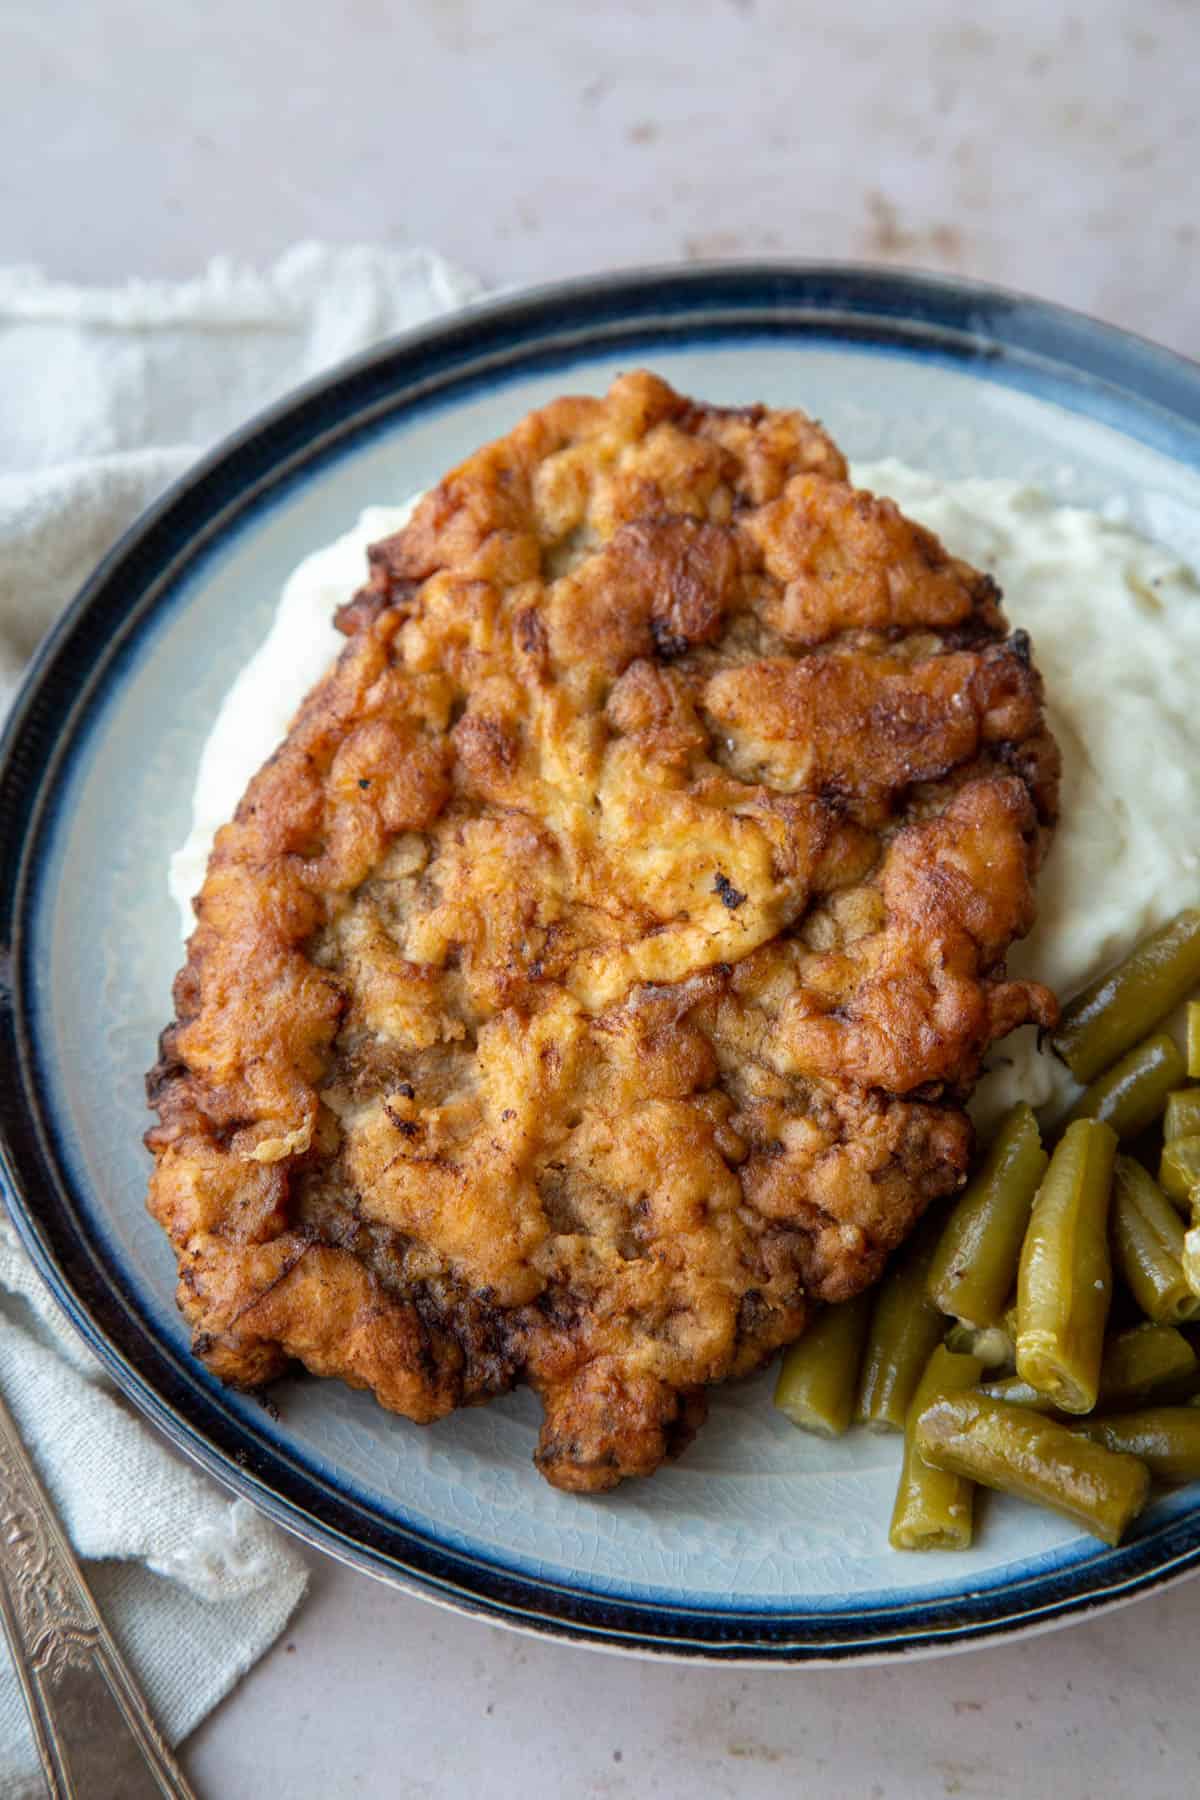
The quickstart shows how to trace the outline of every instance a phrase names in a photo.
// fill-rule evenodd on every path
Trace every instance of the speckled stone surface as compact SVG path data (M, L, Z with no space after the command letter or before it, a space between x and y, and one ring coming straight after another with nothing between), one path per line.
M391 0L207 0L203 6L147 6L144 0L45 0L6 12L0 115L3 251L82 279L189 273L217 247L259 260L300 237L431 243L494 282L522 282L657 259L799 254L916 264L1015 285L1094 312L1186 351L1200 350L1196 279L1200 240L1194 177L1200 154L1195 58L1200 22L1194 0L1009 0L981 9L943 0L861 0L853 8L799 0Z
M41 261L54 275L99 280L191 272L217 248L261 261L298 237L431 243L495 283L516 283L649 260L790 254L883 261L975 275L1076 305L1193 354L1200 353L1197 57L1200 11L1194 0L1101 0L1089 7L1015 0L980 11L939 0L819 8L809 0L621 0L552 7L539 0L208 0L204 7L146 6L142 0L44 0L6 20L0 70L0 261ZM195 1737L184 1758L201 1794L221 1800L338 1800L344 1795L810 1796L881 1800L1054 1794L1056 1800L1187 1793L1200 1740L1192 1648L1200 1631L1200 1582L1051 1637L902 1668L775 1674L660 1667L537 1643L434 1610L314 1557L313 1593L291 1632Z

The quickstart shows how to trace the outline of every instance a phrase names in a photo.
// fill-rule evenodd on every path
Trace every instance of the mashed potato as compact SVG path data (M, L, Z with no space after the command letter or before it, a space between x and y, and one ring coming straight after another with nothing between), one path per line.
M331 544L307 556L286 581L270 631L228 691L201 755L194 794L192 826L187 840L169 861L169 890L179 910L185 941L195 925L191 901L202 886L214 834L233 814L250 779L284 739L302 697L321 678L346 642L334 625L334 613L364 580L367 546L406 525L420 497L416 495L398 507L368 507L354 526Z
M1016 481L978 480L945 482L892 461L854 467L856 483L894 498L904 511L937 533L951 551L998 579L1011 624L1028 630L1046 685L1049 720L1063 752L1062 818L1039 884L1039 917L1034 931L1009 957L1012 974L1043 981L1065 997L1200 892L1200 691L1200 588L1178 559L1124 527L1087 511L1063 507ZM200 760L190 838L171 860L170 885L187 935L215 829L233 812L250 777L281 741L298 704L344 643L332 624L334 610L363 579L366 545L404 525L416 500L398 508L369 507L352 530L304 560L288 580L270 633L228 693ZM1068 1074L1026 1029L995 1046L971 1110L983 1129L1014 1100L1059 1104L1075 1091Z

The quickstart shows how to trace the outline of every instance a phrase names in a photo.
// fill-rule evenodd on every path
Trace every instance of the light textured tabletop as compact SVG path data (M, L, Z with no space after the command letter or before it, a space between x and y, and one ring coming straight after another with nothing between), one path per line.
M221 0L151 7L145 0L42 0L6 15L0 70L0 261L39 261L57 276L102 280L191 273L218 248L261 262L300 237L430 243L495 283L515 283L652 260L791 255L904 263L982 277L1067 302L1194 354L1200 352L1198 0L1015 0L978 10L947 0L865 0L844 8L799 0L385 0ZM1035 1641L897 1668L770 1674L655 1666L538 1643L435 1610L315 1557L312 1594L290 1633L195 1737L184 1760L208 1800L336 1800L343 1795L844 1796L872 1800L934 1795L1155 1800L1191 1790L1200 1736L1195 1680L1200 1583Z

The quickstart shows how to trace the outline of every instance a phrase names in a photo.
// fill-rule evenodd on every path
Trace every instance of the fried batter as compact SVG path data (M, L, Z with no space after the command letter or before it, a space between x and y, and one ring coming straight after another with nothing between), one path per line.
M971 1144L964 1104L992 1040L1023 1022L1056 1019L1049 991L1004 977L1006 947L1033 923L1035 873L1055 816L1058 764L1026 638L1007 635L996 588L885 501L851 488L837 447L803 414L703 407L646 373L621 378L606 398L557 400L448 475L400 534L372 548L368 583L338 615L349 644L217 838L150 1093L159 1114L150 1207L172 1238L197 1353L226 1380L255 1386L296 1360L424 1423L528 1381L546 1409L537 1466L558 1487L593 1492L654 1469L694 1434L709 1384L750 1371L802 1331L809 1297L840 1301L870 1283L929 1202L961 1185Z

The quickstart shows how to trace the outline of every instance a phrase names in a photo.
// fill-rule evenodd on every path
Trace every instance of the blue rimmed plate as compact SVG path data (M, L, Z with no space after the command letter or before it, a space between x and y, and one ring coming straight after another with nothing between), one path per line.
M144 1210L143 1083L180 955L164 864L187 830L196 760L222 695L267 628L284 577L305 554L339 535L368 503L400 499L564 388L601 391L620 367L649 363L679 387L720 403L803 404L857 460L891 454L941 475L1019 476L1079 505L1123 502L1134 522L1196 561L1200 524L1200 371L1143 343L1034 301L931 278L805 266L677 270L576 284L484 306L362 358L266 414L191 473L117 546L44 648L7 728L0 769L0 1154L16 1224L52 1290L130 1397L189 1453L307 1539L396 1584L512 1624L612 1647L770 1663L932 1650L1048 1623L1149 1590L1200 1561L1200 1488L1160 1499L1125 1546L1109 1551L1041 1512L994 1503L970 1555L899 1557L885 1545L899 1446L861 1434L832 1445L801 1435L771 1411L767 1378L720 1392L696 1446L652 1481L595 1501L556 1494L532 1470L537 1408L526 1393L420 1430L337 1384L290 1380L277 1391L278 1415L219 1386L192 1359L173 1303L174 1257Z

